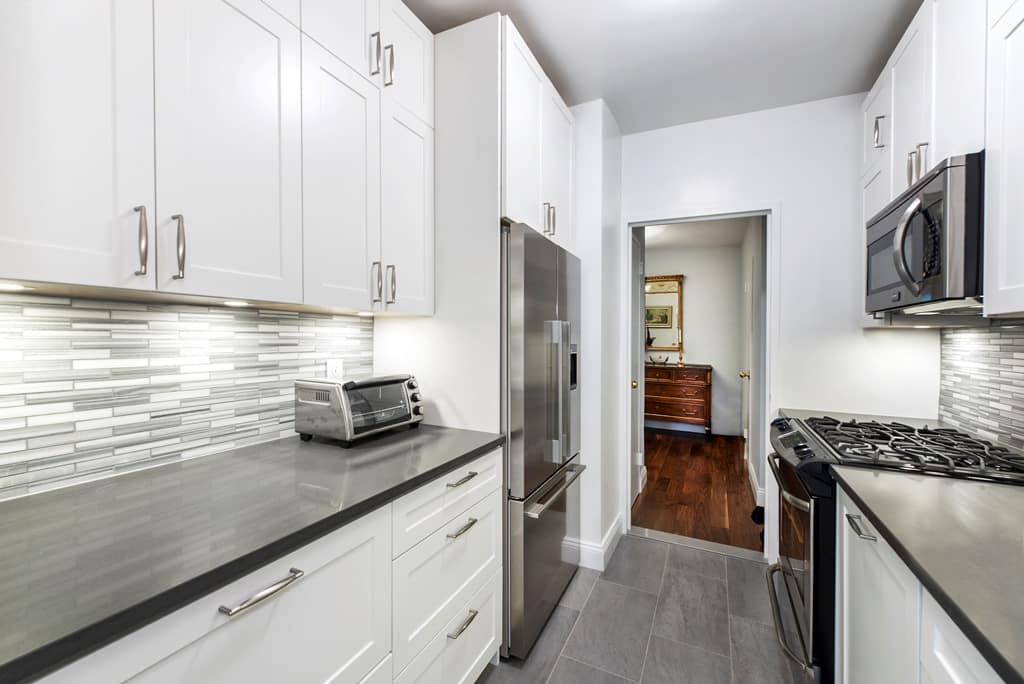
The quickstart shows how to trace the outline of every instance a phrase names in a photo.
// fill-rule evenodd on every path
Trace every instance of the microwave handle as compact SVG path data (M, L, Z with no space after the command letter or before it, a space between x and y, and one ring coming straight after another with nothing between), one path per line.
M906 262L904 247L907 231L912 217L922 209L922 202L920 197L916 197L907 207L899 221L893 239L893 257L896 270L902 282L915 296L919 296L923 288L923 283L915 281L910 272Z

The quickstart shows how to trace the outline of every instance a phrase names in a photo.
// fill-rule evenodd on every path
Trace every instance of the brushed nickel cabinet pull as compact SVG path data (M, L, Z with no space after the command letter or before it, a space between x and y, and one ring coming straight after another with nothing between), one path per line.
M884 143L882 143L881 138L880 122L886 118L883 114L878 116L874 117L873 134L873 147L876 149L881 149L885 147Z
M389 280L390 284L390 297L384 302L387 304L392 304L396 303L397 297L397 268L394 264L390 264L386 267L390 274Z
M382 56L381 52L382 44L380 31L370 34L370 47L371 53L370 58L371 66L369 71L370 75L377 75L380 73Z
M139 252L140 268L133 273L137 276L143 276L147 275L148 267L148 225L146 208L143 204L132 208L135 212L139 213L138 236L138 248Z
M916 181L920 181L924 171L927 171L925 154L930 143L925 142L917 145L915 149L916 153Z
M460 537L470 530L479 520L475 518L469 518L468 522L462 527L454 533L450 533L446 535L448 539L456 539Z
M473 622L478 614L478 610L470 609L468 618L452 633L447 634L447 639L455 640L459 638Z
M394 82L395 56L395 49L393 44L390 44L384 47L384 58L385 56L384 66L386 70L384 78L384 86L392 86Z
M270 598L283 590L304 576L304 571L296 568L291 568L288 576L268 587L258 592L235 607L219 606L219 612L229 617L233 617L244 611L249 609Z
M916 152L910 152L907 157L906 170L906 174L908 187L914 184L915 161L917 154Z
M551 235L554 236L557 231L557 208L555 205L551 205L550 208L551 214L550 225Z
M877 537L868 533L864 532L860 525L861 515L846 514L846 516L848 523L858 537L865 540L875 542L877 541Z
M453 483L446 483L446 488L457 488L475 478L479 474L473 471L469 471L467 475Z
M177 274L172 276L173 279L178 280L184 279L185 275L186 247L186 241L184 219L183 214L177 214L170 217L177 222L177 264L178 270Z
M372 299L372 303L381 303L383 300L383 279L382 262L378 261L373 261L371 267L371 280L373 277L373 273L376 272L376 296Z
M544 214L543 221L543 228L542 232L546 235L550 235L550 220L551 216L550 209L551 205L547 202L543 202L543 207Z

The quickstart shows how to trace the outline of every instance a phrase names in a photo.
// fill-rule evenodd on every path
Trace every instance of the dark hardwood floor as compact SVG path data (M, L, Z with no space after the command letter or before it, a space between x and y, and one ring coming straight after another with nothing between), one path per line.
M647 469L647 483L632 507L632 525L752 550L761 551L760 528L749 516L756 505L750 486L743 455L744 443L742 437L712 436L707 439L701 436L661 430L646 430L645 435L645 462Z

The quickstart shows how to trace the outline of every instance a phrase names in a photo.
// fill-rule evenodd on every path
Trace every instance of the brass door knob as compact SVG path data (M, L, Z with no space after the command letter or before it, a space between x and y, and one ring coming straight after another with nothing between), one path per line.
M634 380L631 383L631 387L634 389L638 388L638 381Z
M740 370L739 375L740 378L749 379L751 374L750 375L750 371L741 371Z

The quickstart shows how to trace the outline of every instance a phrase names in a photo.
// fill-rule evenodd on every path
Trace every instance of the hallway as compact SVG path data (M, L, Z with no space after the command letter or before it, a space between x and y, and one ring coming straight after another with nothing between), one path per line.
M662 430L647 429L645 433L645 462L647 469L647 482L632 507L632 526L664 532L756 551L762 551L761 529L749 516L756 505L750 486L746 465L743 460L744 443L741 437L713 436L707 439L700 436Z

